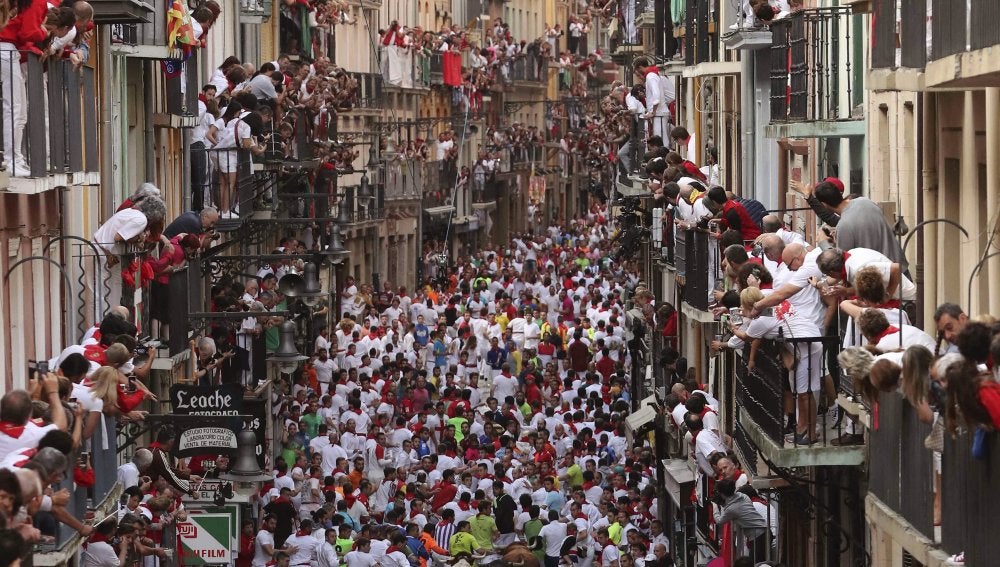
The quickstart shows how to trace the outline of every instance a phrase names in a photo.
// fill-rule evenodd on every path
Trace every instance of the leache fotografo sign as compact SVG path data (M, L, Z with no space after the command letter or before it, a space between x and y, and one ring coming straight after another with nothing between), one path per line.
M215 416L238 415L242 406L243 394L242 387L238 385L229 384L216 387L177 385L171 386L170 395L175 414L208 415Z
M188 516L188 520L177 524L177 531L179 555L179 564L184 566L214 564L232 565L233 561L233 556L231 548L235 535L232 515L226 513L216 514L192 514Z
M205 422L182 427L178 439L176 454L180 456L189 456L205 454L230 453L237 449L236 432L241 429L242 420L236 419L226 420L225 416L236 416L240 414L243 395L242 388L237 385L225 385L217 387L210 387L175 385L170 389L170 398L176 415L194 416L205 416Z

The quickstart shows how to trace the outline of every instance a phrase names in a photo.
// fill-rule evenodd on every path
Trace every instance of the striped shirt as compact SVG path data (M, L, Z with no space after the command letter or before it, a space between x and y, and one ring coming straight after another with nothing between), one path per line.
M444 549L450 551L450 541L452 536L455 532L455 526L454 522L442 521L436 524L434 532L434 537L438 545Z

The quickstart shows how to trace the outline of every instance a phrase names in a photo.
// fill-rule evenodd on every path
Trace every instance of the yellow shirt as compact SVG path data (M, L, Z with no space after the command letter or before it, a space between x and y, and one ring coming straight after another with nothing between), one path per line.
M504 311L502 313L497 315L495 319L497 323L501 326L501 330L502 334L506 332L506 328L509 321L509 319Z
M470 533L466 532L456 532L451 537L449 541L449 547L451 555L454 556L464 553L471 555L480 547L477 538Z

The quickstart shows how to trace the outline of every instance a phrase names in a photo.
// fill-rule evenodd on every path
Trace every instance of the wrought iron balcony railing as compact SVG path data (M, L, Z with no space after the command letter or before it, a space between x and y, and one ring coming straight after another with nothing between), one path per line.
M22 67L20 60L22 53L15 51L2 51L0 55L0 75L5 78L20 75L24 83L18 86L28 94L19 104L0 114L0 129L4 143L3 157L9 177L13 179L40 178L52 175L99 171L97 144L97 112L94 69L85 66L77 69L68 61L48 62L47 73L38 55L27 53L27 62ZM21 67L16 75L12 66Z
M852 40L851 7L843 7L810 9L797 11L786 18L772 23L771 72L771 122L795 122L844 120L851 118L853 47Z
M929 44L928 39L928 17L926 0L898 0L898 12L896 0L875 0L873 7L873 18L871 68L923 68L927 62Z

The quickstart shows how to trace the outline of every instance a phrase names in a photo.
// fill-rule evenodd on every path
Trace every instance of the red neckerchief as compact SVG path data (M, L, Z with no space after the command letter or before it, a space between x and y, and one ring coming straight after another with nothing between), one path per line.
M874 344L878 344L883 338L887 336L900 331L900 329L895 326L889 325L884 331L875 336L871 342Z
M582 485L582 490L586 491L595 486L595 483L592 481L584 481Z
M876 308L881 309L899 309L901 306L901 302L897 299L891 299L875 306Z
M470 503L465 502L461 500L460 499L457 503L457 504L460 510L464 511L468 511L471 507Z
M88 541L84 545L85 549L89 543L96 543L103 542L108 543L110 538L106 535L95 530L92 534Z
M0 433L1 433L17 440L23 433L25 431L26 425L17 425L8 421L0 421Z
M841 279L846 282L848 281L847 273L846 264L851 255L850 253L845 251L843 255L844 266L841 271Z
M344 498L346 509L352 508L357 499L353 493L351 494L344 494Z
M386 552L387 554L395 552L399 552L401 551L401 547L397 545L392 545L387 548Z

